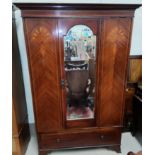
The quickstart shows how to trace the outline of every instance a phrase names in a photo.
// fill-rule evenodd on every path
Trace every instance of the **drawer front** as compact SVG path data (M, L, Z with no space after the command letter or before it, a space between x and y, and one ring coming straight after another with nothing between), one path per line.
M111 128L113 129L95 130L87 131L81 132L83 131L77 132L72 132L74 131L61 133L53 134L43 134L39 136L40 143L40 148L45 149L58 149L63 148L76 147L99 146L107 145L120 144L121 135L120 133L120 129L115 129Z

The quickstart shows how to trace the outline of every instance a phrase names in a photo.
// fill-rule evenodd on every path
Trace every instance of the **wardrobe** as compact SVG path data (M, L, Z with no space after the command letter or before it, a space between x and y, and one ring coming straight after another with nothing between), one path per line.
M121 138L121 132L123 124L125 91L127 67L130 48L133 20L135 9L141 6L137 4L67 4L45 3L14 3L20 9L23 20L25 36L31 81L31 85L33 96L33 103L39 148L39 154L44 155L58 149L94 147L106 147L120 152Z

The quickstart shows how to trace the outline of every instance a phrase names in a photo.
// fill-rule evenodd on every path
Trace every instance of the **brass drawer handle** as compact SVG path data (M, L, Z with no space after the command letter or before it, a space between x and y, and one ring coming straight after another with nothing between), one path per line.
M129 90L129 88L126 88L126 92L130 91Z
M103 140L105 136L103 135L100 136L101 140Z

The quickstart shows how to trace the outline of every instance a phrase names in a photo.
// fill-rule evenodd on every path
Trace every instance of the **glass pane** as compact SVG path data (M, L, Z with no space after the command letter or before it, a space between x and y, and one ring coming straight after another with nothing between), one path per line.
M94 107L95 85L95 75L96 53L96 36L95 36L90 28L84 25L76 25L69 30L67 34L64 38L64 55L65 67L66 83L67 115L67 120L88 119L93 119L94 117Z

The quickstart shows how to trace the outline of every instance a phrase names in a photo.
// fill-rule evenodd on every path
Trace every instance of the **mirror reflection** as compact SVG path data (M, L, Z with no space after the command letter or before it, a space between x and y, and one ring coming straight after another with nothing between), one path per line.
M64 38L64 56L65 66L66 84L67 114L67 120L86 119L90 119L94 118L94 108L95 86L95 74L96 52L96 37L88 26L84 25L77 25L72 27Z

